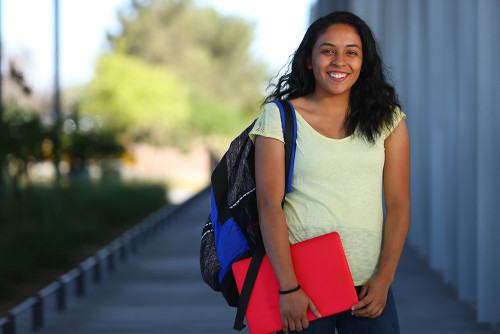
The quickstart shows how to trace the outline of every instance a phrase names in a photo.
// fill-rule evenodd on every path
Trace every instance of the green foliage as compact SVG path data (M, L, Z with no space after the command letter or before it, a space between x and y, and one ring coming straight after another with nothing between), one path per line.
M86 166L86 162L92 159L99 160L114 157L124 153L125 151L124 147L117 141L116 134L107 130L99 131L91 131L85 132L80 130L67 134L62 135L60 151L73 162L78 161L81 168Z
M222 16L212 8L198 6L191 0L151 0L145 6L133 2L134 12L128 15L122 13L119 18L122 28L120 35L108 37L115 51L137 56L151 64L161 64L177 70L190 86L223 101L239 111L249 111L253 109L261 95L260 89L265 78L265 66L252 56L250 49L253 38L254 25L240 18L233 16Z
M79 118L76 114L65 120L62 127L63 131L61 131L59 152L62 157L70 162L72 171L77 171L83 168L88 167L88 163L92 160L96 161L109 159L117 157L126 152L123 144L118 141L118 132L110 128L101 128L97 125L98 121L88 117Z
M256 117L253 115L237 113L229 106L225 105L213 98L199 94L192 94L190 101L192 109L192 115L189 120L189 124L190 128L204 136L212 134L215 128L219 134L233 134L244 129L241 127L248 124Z
M18 165L19 169L24 170L27 163L39 161L43 158L41 149L43 140L49 135L49 132L44 130L41 125L40 116L22 109L15 109L5 115L3 120L0 123L0 154L4 161L4 157L8 157Z
M22 197L32 196L32 214L19 217L12 208L21 205L12 194L12 189L8 188L5 196L0 202L0 293L8 287L8 281L31 277L41 268L66 266L73 258L75 253L82 245L99 244L111 241L113 231L122 226L134 223L166 204L166 194L164 186L152 184L124 183L104 181L100 183L76 182L67 187L55 188L38 184L33 186L28 195L28 189L23 189Z
M146 64L138 58L118 53L100 55L97 62L96 75L89 85L84 98L80 102L79 109L82 114L98 115L102 120L106 129L130 130L133 137L137 137L146 134L149 139L156 142L164 141L176 128L185 126L189 115L189 90L186 84L176 75L166 67Z
M13 179L13 187L17 187L21 178L26 177L28 165L53 158L52 146L58 135L60 144L57 152L71 163L72 168L85 168L90 159L99 160L115 157L125 152L123 145L117 140L118 133L110 129L102 129L95 127L84 130L75 123L75 128L70 131L62 131L58 134L58 130L65 127L59 126L46 127L42 125L39 114L22 109L16 109L8 112L0 123L0 154L3 164L2 168L8 167L10 175ZM81 123L82 119L77 119L77 123ZM74 122L72 119L65 120Z
M86 89L80 105L81 113L97 115L103 118L105 127L113 127L132 135L132 139L160 144L180 145L197 136L218 133L224 135L238 133L254 116L262 96L261 89L265 79L265 66L252 56L250 48L253 38L253 25L238 17L222 16L212 8L200 7L190 0L151 0L143 4L133 1L131 10L120 13L121 31L117 36L107 35L113 50L111 54L104 54L98 57L96 75Z

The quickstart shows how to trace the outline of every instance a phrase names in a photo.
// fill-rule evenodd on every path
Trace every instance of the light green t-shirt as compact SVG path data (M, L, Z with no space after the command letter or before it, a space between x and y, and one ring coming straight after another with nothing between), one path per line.
M315 130L296 111L297 127L296 151L292 181L292 191L286 195L283 209L287 224L291 244L335 231L339 233L355 285L363 285L378 272L381 255L383 228L382 188L385 156L384 141L406 115L398 108L396 117L388 130L384 130L382 134L373 145L364 140L356 131L353 135L342 139L332 139L324 136ZM265 105L250 135L253 141L256 135L273 138L283 142L283 137L279 109L273 102Z

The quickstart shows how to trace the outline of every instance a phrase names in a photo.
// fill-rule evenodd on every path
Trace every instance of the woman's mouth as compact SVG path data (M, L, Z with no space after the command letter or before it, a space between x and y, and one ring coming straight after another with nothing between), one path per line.
M349 74L350 73L340 72L329 72L328 74L332 80L339 82L344 80Z

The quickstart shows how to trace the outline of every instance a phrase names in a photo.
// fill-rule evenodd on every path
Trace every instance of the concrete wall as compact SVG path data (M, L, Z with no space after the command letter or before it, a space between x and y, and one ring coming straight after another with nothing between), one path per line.
M500 297L500 217L498 211L500 203L500 0L362 0L318 0L311 14L312 20L333 10L350 10L364 19L372 28L380 43L384 59L402 101L410 133L411 147L411 172L412 220L408 241L428 261L431 268L441 274L444 281L456 287L458 299L477 304L478 322L500 322L500 308L495 304Z

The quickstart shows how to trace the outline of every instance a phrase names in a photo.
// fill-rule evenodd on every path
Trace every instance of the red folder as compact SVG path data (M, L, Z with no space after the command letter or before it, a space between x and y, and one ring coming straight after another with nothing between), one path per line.
M350 309L358 300L352 279L338 233L333 232L291 246L291 254L297 279L303 290L313 301L323 317ZM269 260L266 254L261 264L249 302L246 314L247 324L251 334L263 334L276 332L282 330L282 324L279 309L279 283ZM234 263L232 267L237 286L240 293L251 258ZM308 317L309 321L317 319L308 309Z

